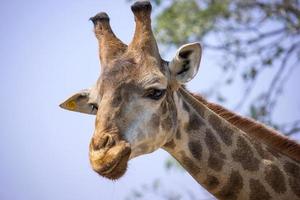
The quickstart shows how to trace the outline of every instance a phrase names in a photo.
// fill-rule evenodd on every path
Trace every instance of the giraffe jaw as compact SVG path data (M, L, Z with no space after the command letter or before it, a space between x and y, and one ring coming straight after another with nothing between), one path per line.
M131 153L131 149L129 144L126 142L120 142L120 143L113 147L109 149L102 149L90 152L90 162L94 171L98 173L100 175L104 177L109 179L114 180L118 179L124 175L127 169L127 164Z

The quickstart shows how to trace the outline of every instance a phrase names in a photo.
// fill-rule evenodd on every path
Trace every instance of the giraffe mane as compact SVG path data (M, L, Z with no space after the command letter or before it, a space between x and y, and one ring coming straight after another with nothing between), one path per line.
M191 93L195 98L206 106L221 117L228 121L230 123L238 128L250 136L257 139L261 141L271 148L272 150L276 150L282 153L299 162L300 162L300 145L296 141L292 140L285 136L281 134L277 131L266 126L261 123L249 118L241 116L217 104L211 103L201 96L200 95Z

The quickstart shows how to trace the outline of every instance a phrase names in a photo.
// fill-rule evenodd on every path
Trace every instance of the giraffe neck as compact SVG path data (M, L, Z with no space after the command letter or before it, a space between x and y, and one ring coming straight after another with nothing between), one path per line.
M300 164L283 154L273 151L265 144L249 136L239 129L209 109L205 105L198 101L184 89L179 89L174 98L176 103L178 115L178 129L175 135L164 147L191 175L194 179L216 197L220 199L248 199L252 200L257 199L300 199Z

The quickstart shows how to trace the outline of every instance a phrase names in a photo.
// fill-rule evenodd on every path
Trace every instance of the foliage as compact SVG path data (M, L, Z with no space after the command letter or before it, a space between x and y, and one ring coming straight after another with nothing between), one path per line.
M158 42L165 45L177 47L185 43L197 41L201 41L204 49L216 55L219 60L219 65L225 74L218 84L216 84L206 93L211 99L214 95L217 100L224 102L227 99L221 94L223 88L242 80L244 87L244 93L235 107L235 111L246 110L250 116L283 132L287 135L298 133L300 128L300 120L282 124L276 123L273 119L273 114L285 88L285 84L291 75L293 70L299 65L300 55L300 0L278 0L270 1L240 0L157 0L153 2L157 11L158 10L155 21L155 30ZM269 85L264 91L255 91L255 97L251 96L257 83L266 78L266 74L270 78ZM246 102L252 97L250 102Z

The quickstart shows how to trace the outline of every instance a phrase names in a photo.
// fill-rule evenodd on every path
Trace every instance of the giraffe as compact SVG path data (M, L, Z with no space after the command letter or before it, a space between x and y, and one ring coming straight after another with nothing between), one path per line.
M201 58L202 49L200 43L192 43L184 45L178 49L172 61L168 62L161 58L151 27L151 4L147 1L138 1L131 6L135 19L136 26L133 40L128 46L115 36L109 24L109 16L105 13L100 13L91 18L94 25L94 31L99 44L99 53L101 65L100 76L94 86L74 94L60 105L63 109L89 114L96 115L95 128L89 147L89 158L93 170L104 177L115 180L123 176L126 171L128 161L138 156L150 153L160 148L170 153L187 171L197 182L218 199L247 199L251 200L262 199L300 199L300 145L259 122L238 115L217 104L210 103L202 97L191 93L183 85L194 78L198 71Z

